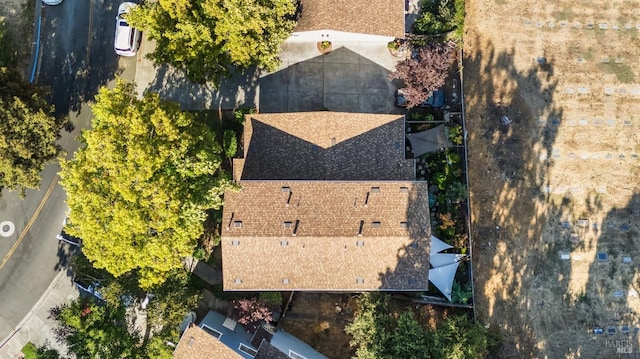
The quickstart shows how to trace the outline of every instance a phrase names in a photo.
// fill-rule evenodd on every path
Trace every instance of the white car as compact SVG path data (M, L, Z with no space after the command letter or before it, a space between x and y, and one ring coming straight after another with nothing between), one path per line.
M42 0L43 3L47 5L57 5L61 3L62 3L63 0Z
M118 9L118 14L116 17L116 24L114 45L114 49L117 54L121 56L135 56L141 37L141 31L130 26L124 18L125 15L133 8L137 6L137 4L130 2L123 2Z

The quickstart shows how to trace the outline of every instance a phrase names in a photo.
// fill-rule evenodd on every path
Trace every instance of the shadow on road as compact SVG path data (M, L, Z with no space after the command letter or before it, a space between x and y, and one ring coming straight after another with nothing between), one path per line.
M100 87L106 84L122 72L118 65L118 58L113 49L116 4L97 2L66 2L57 6L43 6L37 80L39 84L49 87L51 91L51 100L55 107L55 115L66 116L71 111L79 112L82 102L91 101Z

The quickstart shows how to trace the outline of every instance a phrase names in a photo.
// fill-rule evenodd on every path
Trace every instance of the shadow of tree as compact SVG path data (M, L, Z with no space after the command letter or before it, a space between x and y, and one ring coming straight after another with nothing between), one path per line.
M235 73L229 78L223 79L220 84L219 89L207 84L202 85L189 81L181 70L175 69L168 65L157 65L155 77L151 83L144 89L140 89L159 93L162 98L179 102L183 110L219 109L224 110L233 110L241 106L255 107L257 103L257 90L259 70L255 68L247 70L243 73Z
M55 115L66 116L71 111L79 112L82 104L87 101L91 101L100 87L105 85L123 71L118 66L118 57L113 50L114 19L118 8L114 4L98 2L88 2L75 6L53 7L44 6L41 36L41 58L38 73L37 82L51 88L51 99L55 107ZM78 29L89 29L89 31L78 31Z
M538 356L540 338L532 320L537 311L548 310L549 304L545 299L550 293L565 293L569 277L561 274L568 264L559 260L557 242L544 240L543 233L550 222L569 211L568 202L548 203L550 197L546 175L554 160L551 155L558 131L555 119L562 118L562 109L553 105L553 95L558 83L550 76L553 72L552 59L543 66L532 64L528 69L520 70L513 63L514 51L497 53L492 43L485 40L481 50L464 56L464 70L467 130L469 130L469 185L471 194L474 279L476 312L480 319L501 327L507 336L502 354L509 355L519 352ZM506 126L500 121L506 115L512 122ZM483 40L476 38L469 41L477 43Z

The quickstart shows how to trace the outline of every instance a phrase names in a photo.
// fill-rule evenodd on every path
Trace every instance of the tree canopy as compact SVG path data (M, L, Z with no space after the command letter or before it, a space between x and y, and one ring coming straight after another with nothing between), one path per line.
M119 312L122 317L118 320L104 325L119 325L124 322L131 323L132 308L139 306L146 296L148 300L146 307L146 321L138 323L146 325L141 330L145 335L129 330L140 345L139 358L145 358L142 353L151 358L171 358L173 350L166 342L177 343L180 338L179 325L189 311L196 307L201 294L201 283L184 268L172 270L163 284L153 288L152 294L139 287L136 272L131 272L116 278L104 270L94 268L85 256L80 252L73 256L71 265L74 270L75 280L94 284L104 300L105 304L112 308L127 307L125 312Z
M57 321L56 336L59 342L66 343L69 351L73 353L79 358L94 358L98 359L119 358L140 358L143 352L139 347L139 333L132 333L128 331L129 326L125 318L125 307L106 304L99 304L89 298L79 298L69 304L51 309L51 317Z
M385 359L398 358L417 359L440 358L450 359L463 358L485 358L489 352L496 349L500 345L499 338L487 331L484 327L462 315L451 316L439 322L435 329L424 328L418 321L410 309L406 309L398 314L391 312L389 306L389 296L377 293L365 293L360 298L357 312L353 322L346 327L345 331L353 337L350 345L356 348L355 359Z
M0 23L0 188L6 188L19 191L23 194L26 188L38 188L41 180L40 174L47 163L53 161L61 154L62 148L55 143L60 137L60 132L66 120L62 118L57 118L52 114L53 110L46 98L46 93L42 88L23 79L15 65L12 49L12 42L4 26Z
M399 79L403 81L406 86L405 93L408 108L414 107L420 104L429 98L433 92L444 85L452 62L452 48L445 43L431 42L418 49L417 56L413 56L400 62L396 65L395 71L389 74L389 79Z
M217 86L222 78L229 76L234 69L244 70L254 66L270 71L275 70L280 61L278 57L280 46L290 35L295 25L293 18L296 8L293 0L160 0L156 2L148 2L131 12L128 19L132 25L145 31L149 38L156 40L156 47L150 58L159 63L167 63L184 71L190 80L201 83L211 81Z
M114 90L101 88L92 109L94 116L92 129L83 131L80 139L86 146L75 153L73 160L62 162L61 179L67 194L70 211L67 230L70 234L83 239L83 252L96 268L104 269L118 277L135 270L141 288L147 289L161 284L172 269L181 268L181 259L192 253L198 237L202 234L207 210L220 208L224 191L233 186L227 175L220 168L222 148L216 143L213 133L205 125L195 121L192 114L181 111L177 103L161 100L156 93L146 93L141 100L136 99L134 85L118 80Z

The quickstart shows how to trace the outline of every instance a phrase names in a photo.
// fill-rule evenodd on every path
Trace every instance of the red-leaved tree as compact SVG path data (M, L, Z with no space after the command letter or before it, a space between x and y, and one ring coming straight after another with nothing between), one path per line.
M389 79L401 79L405 84L404 95L407 101L407 107L411 108L416 106L428 99L432 92L442 87L445 83L452 60L452 48L445 43L438 43L432 42L418 49L417 54L397 64L395 71L389 74Z
M230 317L247 328L252 332L254 332L264 323L272 320L272 312L264 302L254 298L250 299L231 300L232 309L231 310Z

